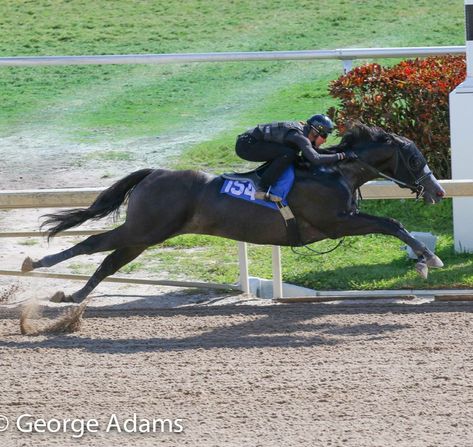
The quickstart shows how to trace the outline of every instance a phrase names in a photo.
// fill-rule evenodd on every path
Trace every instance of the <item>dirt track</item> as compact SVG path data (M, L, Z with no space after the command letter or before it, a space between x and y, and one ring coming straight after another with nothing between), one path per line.
M473 336L470 304L434 303L421 305L329 305L311 304L268 306L216 306L171 309L148 312L122 312L91 310L85 319L81 332L66 336L26 337L18 335L18 319L5 316L0 322L1 413L13 419L26 412L40 418L97 418L103 430L72 439L73 432L52 434L24 434L11 427L0 435L0 445L66 446L71 445L106 446L128 445L141 446L166 445L193 446L308 446L321 445L372 446L465 446L473 444ZM105 431L104 427L113 413L123 420L134 415L145 419L183 419L184 433L129 434Z

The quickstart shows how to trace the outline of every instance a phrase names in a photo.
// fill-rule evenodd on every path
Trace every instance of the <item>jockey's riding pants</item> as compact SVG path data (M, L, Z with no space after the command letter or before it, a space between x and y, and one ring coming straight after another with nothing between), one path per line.
M289 165L295 161L297 155L297 151L288 146L282 144L260 140L249 133L241 134L237 139L235 149L237 155L241 158L248 161L259 162L269 161L270 164L261 177L261 187L268 188L274 184Z

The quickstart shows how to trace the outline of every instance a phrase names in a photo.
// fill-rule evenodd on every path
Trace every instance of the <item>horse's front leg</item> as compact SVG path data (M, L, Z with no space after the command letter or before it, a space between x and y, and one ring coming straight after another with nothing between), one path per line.
M427 248L424 243L417 240L404 228L400 222L390 218L380 217L362 213L355 214L348 214L342 217L335 229L336 237L360 235L375 233L390 235L396 237L411 247L413 251L418 257L416 268L417 271L425 280L428 275L428 267L440 268L444 265L440 258Z

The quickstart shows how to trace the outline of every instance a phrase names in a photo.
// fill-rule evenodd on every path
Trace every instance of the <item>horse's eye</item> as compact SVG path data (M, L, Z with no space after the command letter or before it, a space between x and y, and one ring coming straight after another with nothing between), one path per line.
M424 164L422 158L415 155L412 155L409 159L409 166L413 171L417 171L421 170Z

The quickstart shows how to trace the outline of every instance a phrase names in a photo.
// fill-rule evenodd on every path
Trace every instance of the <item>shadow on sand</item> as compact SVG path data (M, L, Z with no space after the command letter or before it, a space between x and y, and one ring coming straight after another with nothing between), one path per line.
M123 337L93 338L78 334L32 337L22 337L17 334L4 334L0 343L0 348L33 349L41 348L66 349L78 349L93 353L130 354L142 352L229 348L234 349L267 348L273 347L298 348L322 345L337 345L360 341L361 337L364 342L383 339L398 331L409 330L410 324L389 323L389 315L431 314L457 312L473 312L473 303L452 303L433 302L419 305L375 303L351 305L345 304L325 304L303 303L270 306L238 305L197 305L165 309L132 309L124 310L119 305L102 308L90 308L86 310L85 321L103 318L112 319L117 318L117 324L123 324ZM136 325L136 316L157 319L156 331L159 335L159 319L179 317L201 318L204 331L196 335L169 337L158 337L126 338L126 325L131 324ZM356 324L356 315L362 317L368 315L379 315L381 323L364 323ZM327 316L347 316L347 323L337 324L316 321ZM215 326L216 320L205 321L205 317L228 317L224 324ZM164 296L142 296L143 304L151 300L155 302ZM245 321L229 325L228 321L237 316L249 318ZM15 317L6 314L4 319L11 319ZM208 323L208 331L204 328Z

